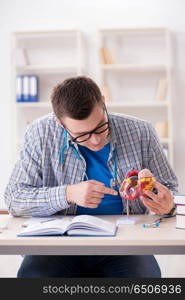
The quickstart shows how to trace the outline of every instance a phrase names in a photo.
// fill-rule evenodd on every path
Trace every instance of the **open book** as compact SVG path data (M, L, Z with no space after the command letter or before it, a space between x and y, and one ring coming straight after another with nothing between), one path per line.
M88 215L80 215L70 218L66 217L62 218L47 220L43 222L32 223L32 225L28 225L22 232L17 235L19 236L52 236L59 235L82 236L115 236L117 228L117 224L107 221L101 219L101 218Z

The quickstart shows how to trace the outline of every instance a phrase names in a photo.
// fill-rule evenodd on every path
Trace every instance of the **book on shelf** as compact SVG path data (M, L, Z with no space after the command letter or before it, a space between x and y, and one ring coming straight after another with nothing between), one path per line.
M165 101L167 96L167 78L163 77L162 76L159 80L156 94L156 101Z
M25 48L14 48L12 53L12 57L14 65L18 67L23 67L27 65L29 65L29 61L27 51Z
M99 49L99 53L100 61L101 64L106 64L107 63L106 59L105 48L104 49L103 47Z
M174 201L176 205L176 228L183 229L185 229L185 194L180 194L182 195L175 195L174 197Z
M101 219L101 218L88 215L78 215L80 216L70 217L65 216L61 218L48 218L44 221L37 222L33 222L29 225L21 232L17 235L20 236L59 236L63 235L74 236L116 236L117 227L116 223L112 223L112 222Z
M155 128L157 133L160 138L164 138L168 137L168 121L166 120L164 121L157 121L155 124Z
M107 57L108 64L116 64L117 62L116 50L114 49L107 49L106 55Z
M109 87L106 85L102 85L104 86L101 86L102 93L105 98L105 102L107 102L111 101L111 96Z
M113 64L117 63L116 50L114 49L110 49L103 47L102 46L99 50L99 52L100 60L101 64Z

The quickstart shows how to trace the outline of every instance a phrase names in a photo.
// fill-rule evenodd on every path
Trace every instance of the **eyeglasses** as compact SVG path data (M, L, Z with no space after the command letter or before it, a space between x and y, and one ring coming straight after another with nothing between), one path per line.
M97 135L102 133L108 130L109 128L109 121L108 121L104 123L93 130L86 133L78 136L74 138L72 138L72 141L77 143L81 143L86 141L90 139L92 135L93 134L97 134Z
M104 104L104 110L107 116L108 120L108 121L98 126L94 129L93 130L75 137L70 134L70 130L68 128L63 125L66 130L68 131L72 139L70 139L74 142L78 143L82 143L90 139L92 135L92 134L96 134L97 135L102 133L110 129L110 124L107 109L106 111L106 107Z

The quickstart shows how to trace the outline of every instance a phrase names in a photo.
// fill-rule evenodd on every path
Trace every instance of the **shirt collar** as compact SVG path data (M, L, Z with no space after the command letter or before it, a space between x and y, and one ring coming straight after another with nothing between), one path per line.
M110 140L111 151L114 151L116 149L117 141L116 137L115 128L113 123L110 117L109 116L110 126L111 130L109 140L110 138L109 142Z

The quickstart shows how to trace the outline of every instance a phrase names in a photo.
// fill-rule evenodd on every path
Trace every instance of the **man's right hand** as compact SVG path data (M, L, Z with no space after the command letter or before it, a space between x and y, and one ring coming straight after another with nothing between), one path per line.
M99 182L95 180L89 180L80 183L71 185L67 185L66 192L67 201L69 204L72 203L76 203L77 205L89 208L97 208L105 194L109 194L115 196L118 194L117 191L114 190L105 186L104 183Z

